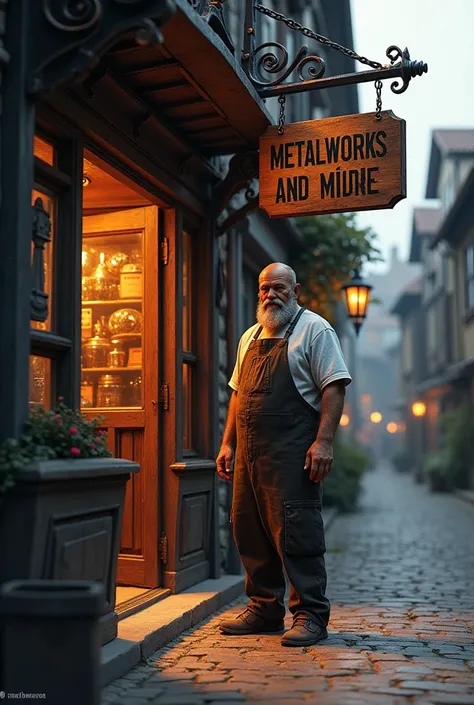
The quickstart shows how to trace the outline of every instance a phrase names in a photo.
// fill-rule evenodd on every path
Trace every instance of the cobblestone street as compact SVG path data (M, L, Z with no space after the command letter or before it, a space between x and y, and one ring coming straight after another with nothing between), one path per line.
M149 661L103 690L103 704L126 705L197 705L204 703L219 705L255 701L289 705L296 703L383 705L395 703L474 705L474 508L451 495L433 494L408 477L384 468L366 475L360 513L336 518L327 535L328 594L333 605L328 641L305 649L281 648L278 635L238 637L222 637L216 628L223 616L238 614L245 599L239 600L187 632L153 655Z

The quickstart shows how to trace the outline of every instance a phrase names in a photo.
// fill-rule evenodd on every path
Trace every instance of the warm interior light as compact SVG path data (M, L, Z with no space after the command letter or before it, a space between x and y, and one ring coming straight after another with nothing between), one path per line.
M83 187L84 187L88 186L91 182L90 178L85 175L83 175L82 184L83 182Z
M398 423L398 431L404 433L402 432L406 432L406 423L402 421Z
M340 420L340 425L344 427L348 426L350 422L350 418L348 414L344 413L343 413Z
M383 417L382 418L382 414L379 412L373 412L370 414L370 418L371 422L377 424L381 422Z
M412 412L414 416L418 417L422 417L425 415L426 411L426 406L424 402L422 401L417 401L412 404Z
M393 434L397 432L398 430L398 424L394 422L389 422L386 427L387 432L391 434Z

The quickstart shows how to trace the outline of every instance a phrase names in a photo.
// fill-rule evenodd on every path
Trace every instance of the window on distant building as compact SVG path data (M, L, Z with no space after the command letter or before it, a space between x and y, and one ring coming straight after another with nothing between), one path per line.
M444 186L444 206L446 210L449 210L453 204L455 192L454 188L454 184L452 179L447 179Z
M474 309L474 241L467 246L464 254L465 256L465 294L466 310L469 311Z

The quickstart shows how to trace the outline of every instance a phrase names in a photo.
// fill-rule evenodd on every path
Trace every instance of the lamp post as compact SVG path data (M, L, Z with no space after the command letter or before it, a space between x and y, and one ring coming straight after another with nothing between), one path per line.
M419 482L421 482L423 478L423 459L425 447L425 435L426 431L424 421L427 410L425 402L420 399L415 399L411 406L411 411L415 421L413 431L415 438L415 454L415 479Z
M345 301L349 317L353 322L357 337L359 334L360 328L366 316L370 298L370 293L373 287L362 279L358 270L356 269L351 280L341 287L345 297Z

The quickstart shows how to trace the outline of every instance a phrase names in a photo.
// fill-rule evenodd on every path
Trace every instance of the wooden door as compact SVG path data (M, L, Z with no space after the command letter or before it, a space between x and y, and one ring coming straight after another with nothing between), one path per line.
M153 588L160 585L158 550L159 522L158 448L159 418L159 264L159 215L157 206L151 206L96 215L84 216L83 221L83 278L82 311L83 325L81 398L90 415L102 414L105 418L104 425L108 432L110 448L116 457L133 460L140 464L141 470L132 476L127 485L117 577L118 584ZM94 326L99 325L99 338L106 322L112 344L97 351ZM123 261L134 266L123 267Z

